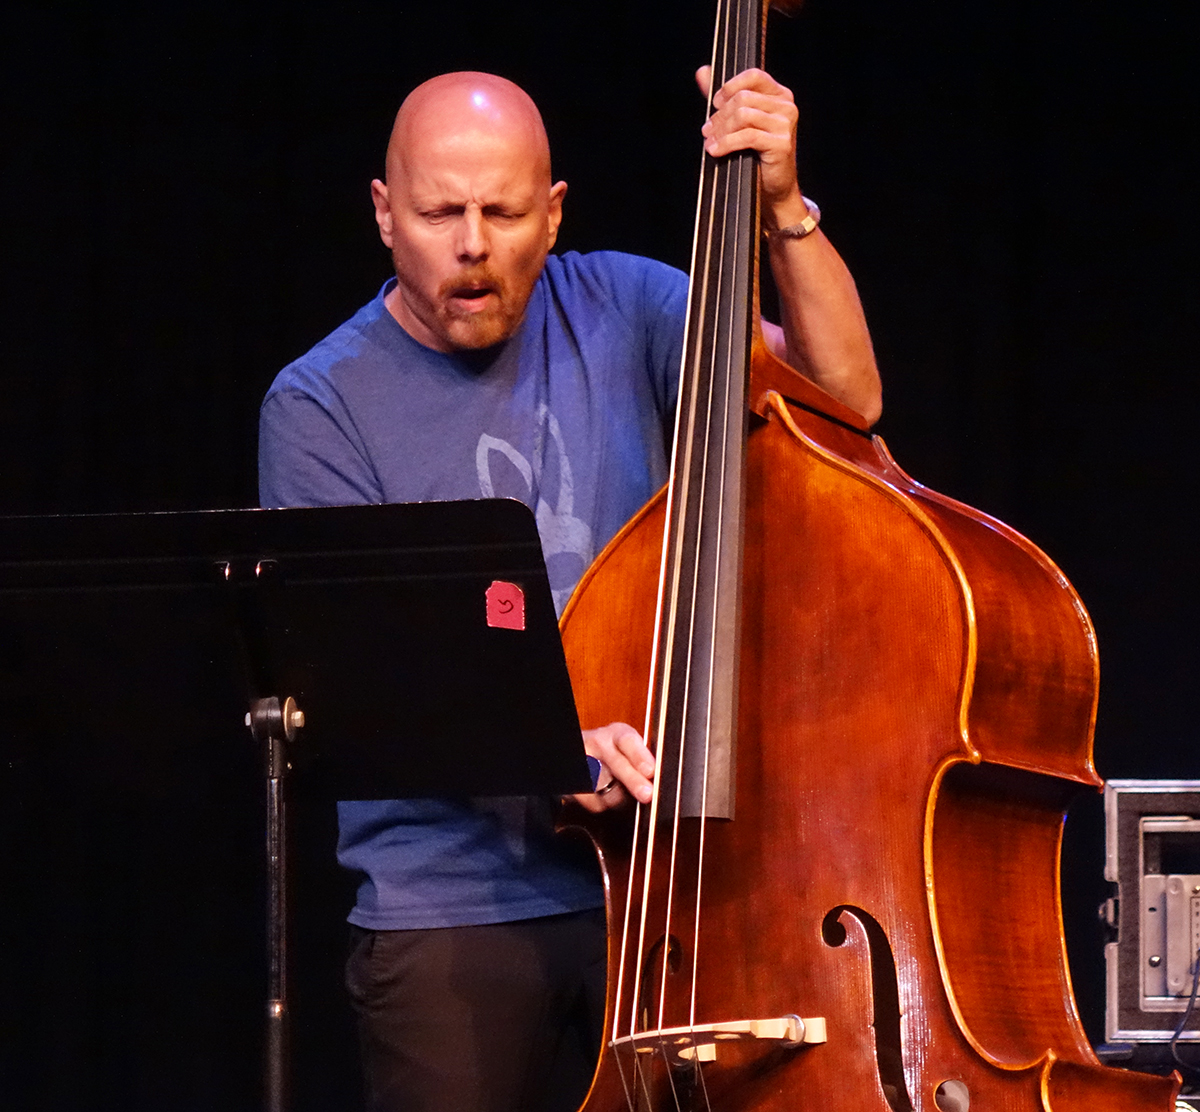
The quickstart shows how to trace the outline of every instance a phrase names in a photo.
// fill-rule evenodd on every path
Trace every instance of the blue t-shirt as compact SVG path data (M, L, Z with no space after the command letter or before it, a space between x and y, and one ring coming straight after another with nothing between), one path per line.
M306 506L502 497L515 497L534 509L556 606L561 609L593 557L666 480L687 293L687 276L652 260L609 252L548 258L517 333L486 352L438 353L414 341L387 311L383 300L394 280L352 318L279 374L263 402L260 423L260 499L264 506ZM603 905L596 871L554 836L552 800L510 799L357 801L339 803L339 861L364 876L350 921L369 929L409 929L513 921Z

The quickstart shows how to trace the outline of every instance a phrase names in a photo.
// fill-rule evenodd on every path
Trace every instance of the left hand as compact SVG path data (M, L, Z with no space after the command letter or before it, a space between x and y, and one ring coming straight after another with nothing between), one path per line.
M783 330L763 320L763 334L772 351L833 396L874 423L881 410L880 382L869 334L852 276L820 229L802 238L768 238L767 250L779 295ZM713 112L702 128L707 154L718 158L740 150L756 151L760 166L761 225L765 233L800 224L809 214L797 180L796 159L797 111L791 91L760 69L748 69L731 78L712 97ZM705 65L695 75L702 94L708 95L712 68Z
M792 92L761 69L752 68L741 72L723 85L713 96L713 112L702 128L707 153L716 158L741 150L753 150L758 153L760 165L760 189L766 219L782 206L798 213L795 220L802 220L806 214L797 180L796 157L796 134L798 115ZM696 72L696 79L702 93L707 96L711 81L711 66L703 66Z

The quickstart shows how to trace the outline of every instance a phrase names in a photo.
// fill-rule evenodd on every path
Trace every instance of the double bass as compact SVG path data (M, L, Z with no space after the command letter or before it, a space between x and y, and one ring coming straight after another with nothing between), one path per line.
M562 636L582 723L641 722L660 765L651 803L593 825L609 897L609 985L602 1050L584 1112L728 1110L880 1112L1169 1112L1180 1082L1103 1067L1088 1044L1074 1004L1064 947L1058 877L1063 819L1071 795L1101 786L1090 756L1098 677L1094 632L1079 598L1051 559L1008 526L909 479L860 417L767 352L757 320L758 195L755 156L746 152L715 160L704 154L671 483L615 537L584 576L561 619ZM720 0L711 87L761 62L766 10L760 0Z

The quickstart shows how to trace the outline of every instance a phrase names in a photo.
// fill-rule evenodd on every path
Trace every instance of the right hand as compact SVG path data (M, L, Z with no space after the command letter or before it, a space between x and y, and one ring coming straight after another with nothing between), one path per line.
M583 731L584 752L600 761L601 767L597 782L598 789L605 789L602 794L596 792L579 794L571 797L587 810L597 813L622 805L631 797L641 803L650 803L653 793L652 781L656 766L655 758L637 731L626 723L616 722L600 728Z

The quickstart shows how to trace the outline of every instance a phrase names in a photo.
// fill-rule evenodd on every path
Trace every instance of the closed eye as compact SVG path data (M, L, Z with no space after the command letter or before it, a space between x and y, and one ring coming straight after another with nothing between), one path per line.
M443 206L432 209L420 211L419 215L424 219L432 223L439 223L446 220L462 216L465 211L465 206Z
M528 210L516 210L503 205L486 205L480 210L484 219L494 223L504 224L518 222L529 215ZM462 217L466 211L466 205L442 205L434 208L419 210L418 215L428 223L437 224Z
M513 222L521 220L528 215L527 211L517 210L498 205L483 206L482 213L486 219L498 222Z

